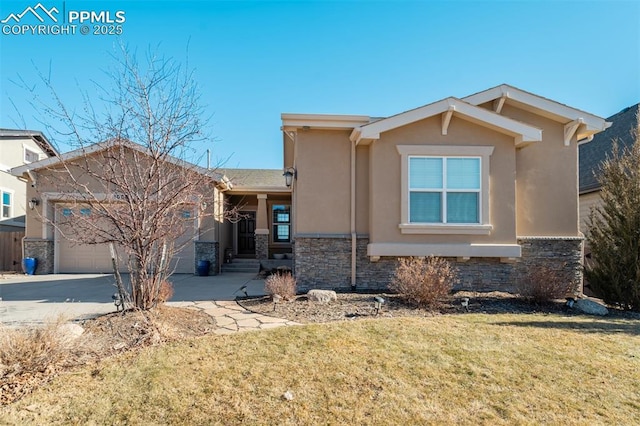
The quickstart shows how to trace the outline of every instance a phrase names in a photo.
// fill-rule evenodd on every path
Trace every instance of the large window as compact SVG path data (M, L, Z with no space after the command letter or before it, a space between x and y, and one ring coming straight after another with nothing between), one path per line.
M1 192L0 190L1 198L1 205L2 209L1 210L2 218L8 218L12 217L12 193L2 190Z
M273 241L275 243L289 243L291 240L290 234L291 222L290 205L272 205Z
M480 224L481 172L481 159L477 157L433 157L411 156L409 160L409 223Z
M399 224L400 231L405 234L465 234L488 235L493 228L489 220L489 182L490 158L494 150L493 146L437 145L398 145L397 149L401 157L401 220Z

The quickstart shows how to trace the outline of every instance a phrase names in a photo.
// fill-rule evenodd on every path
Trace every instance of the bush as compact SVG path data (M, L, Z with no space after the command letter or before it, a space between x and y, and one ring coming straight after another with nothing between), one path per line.
M531 268L528 274L517 281L516 286L517 291L520 296L536 303L544 302L566 297L569 294L573 293L574 287L573 281L567 272L553 269L546 266L536 266Z
M620 150L614 141L612 154L601 166L598 182L603 186L600 191L601 203L592 209L587 223L586 238L591 249L592 261L586 265L585 276L591 289L606 302L626 310L640 311L640 210L638 206L640 202L640 129L634 129L634 145Z
M278 295L284 300L292 300L296 294L296 281L290 273L278 274L280 273L269 276L265 281L265 292L271 296Z
M90 350L84 343L84 339L72 338L63 330L64 323L61 318L58 322L40 327L20 328L15 329L0 327L0 406L13 402L26 394L63 368L80 363L81 357Z
M174 291L173 287L171 283L167 281L163 281L160 285L158 296L158 299L159 303L165 303L170 300L173 296L174 295Z
M442 298L448 295L457 279L457 273L450 263L444 259L431 256L426 258L419 258L415 257L407 258L400 258L398 267L396 269L394 279L390 285L390 289L400 294L403 299L419 306L434 308L438 306Z

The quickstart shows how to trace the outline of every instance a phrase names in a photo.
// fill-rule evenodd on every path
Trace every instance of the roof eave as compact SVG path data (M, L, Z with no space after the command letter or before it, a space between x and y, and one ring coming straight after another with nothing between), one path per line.
M381 133L424 119L440 114L454 115L477 124L514 137L516 146L541 141L542 137L542 130L538 128L495 113L468 103L456 98L450 97L431 104L362 126L351 133L351 140L357 143L368 143L379 138ZM446 136L446 127L449 121L443 118L443 126L442 133Z
M29 137L33 139L38 145L49 157L58 156L59 154L53 145L44 134L40 131L29 130L5 129L0 129L0 136L9 138L11 137L20 138Z
M62 163L74 160L83 156L92 154L112 147L118 145L124 145L141 153L148 154L148 150L141 145L127 140L121 140L119 141L111 140L84 147L59 155L55 157L51 157L35 162L16 167L10 170L11 174L18 177L23 177L30 172L53 166ZM215 181L222 184L223 187L230 188L233 186L230 180L223 175L211 170L188 162L172 156L168 156L167 161L172 164L182 167L188 166L196 172L210 177Z
M229 191L231 194L250 193L292 193L291 189L286 187L269 187L255 186L251 187L247 186L235 186Z
M542 112L545 116L565 124L572 121L581 119L584 123L584 127L577 135L579 140L602 131L608 128L611 124L604 119L595 115L554 101L525 91L503 83L502 85L462 98L462 100L474 105L478 105L504 98L508 102L513 103L517 106L523 106L528 109L536 110L538 113Z
M320 114L303 114L281 113L282 126L282 130L311 129L319 129L349 130L371 121L370 116L356 115Z

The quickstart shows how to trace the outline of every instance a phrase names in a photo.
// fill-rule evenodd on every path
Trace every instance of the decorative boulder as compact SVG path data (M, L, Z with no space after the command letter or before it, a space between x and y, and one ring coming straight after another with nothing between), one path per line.
M578 299L573 306L577 310L583 313L591 315L595 315L604 316L608 314L608 310L606 307L599 303L589 299Z
M314 301L324 303L328 303L332 301L337 301L337 295L335 291L329 290L322 290L314 289L308 291L307 295L309 301Z
M72 323L65 323L58 326L57 331L58 336L62 339L74 340L80 337L84 332L84 328L78 324Z

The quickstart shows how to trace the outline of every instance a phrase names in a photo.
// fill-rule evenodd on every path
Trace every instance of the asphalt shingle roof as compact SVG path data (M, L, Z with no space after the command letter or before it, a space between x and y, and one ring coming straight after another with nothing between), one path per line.
M602 162L611 154L613 141L617 139L619 148L629 147L634 143L633 132L638 126L637 115L640 103L626 108L606 120L613 124L606 130L595 135L593 141L579 146L579 189L580 193L593 191L599 189L600 185L597 181L596 175Z
M218 169L217 172L221 173L228 177L235 187L248 187L252 188L259 187L279 187L286 188L285 179L283 176L283 170L279 169Z

